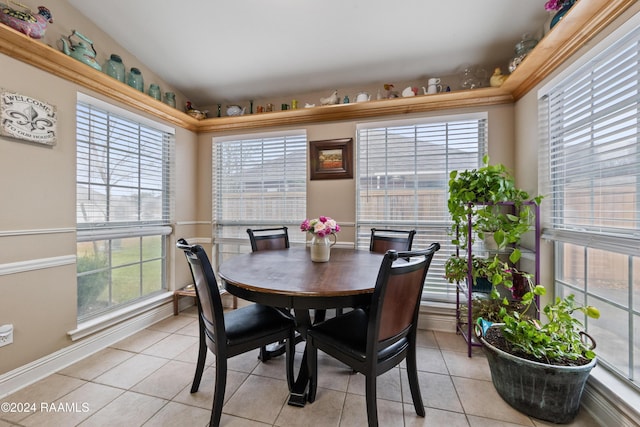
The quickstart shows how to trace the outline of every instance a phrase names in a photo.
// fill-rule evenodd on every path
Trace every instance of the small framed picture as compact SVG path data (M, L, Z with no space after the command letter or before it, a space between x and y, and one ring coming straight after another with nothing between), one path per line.
M310 175L310 180L333 179L349 179L353 178L353 138L343 138L337 139L317 141L310 141L310 166L311 170Z

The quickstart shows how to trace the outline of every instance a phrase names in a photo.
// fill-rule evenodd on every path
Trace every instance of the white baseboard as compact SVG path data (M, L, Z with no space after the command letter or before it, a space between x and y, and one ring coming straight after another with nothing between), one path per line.
M456 328L455 317L447 315L437 314L421 313L418 320L418 328L420 329L444 332L455 332Z
M423 302L421 304L418 320L418 328L420 329L444 332L456 332L455 311L455 305L450 303Z
M119 341L168 317L173 316L173 307L171 302L154 308L84 339L76 342L58 351L8 372L0 376L0 399L5 397L54 373L103 349Z

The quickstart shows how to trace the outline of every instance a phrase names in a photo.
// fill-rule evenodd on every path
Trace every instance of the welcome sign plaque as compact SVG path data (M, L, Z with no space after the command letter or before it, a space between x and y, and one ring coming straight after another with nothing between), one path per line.
M56 142L57 120L56 107L47 103L28 96L0 89L0 135L37 143L48 145L54 145Z

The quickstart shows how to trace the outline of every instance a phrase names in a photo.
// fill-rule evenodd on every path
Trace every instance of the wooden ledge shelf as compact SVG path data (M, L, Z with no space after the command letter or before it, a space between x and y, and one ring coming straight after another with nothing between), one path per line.
M217 132L241 129L250 129L268 127L294 125L356 119L369 118L391 115L407 114L481 105L484 106L514 102L512 95L501 88L484 88L480 89L428 95L420 95L412 97L369 101L360 103L340 104L239 116L203 119L200 123L199 131L204 132Z
M0 52L74 83L177 126L195 132L223 132L227 131L298 125L418 113L466 107L495 105L514 102L521 98L556 69L575 52L636 2L635 0L579 0L557 26L543 38L500 88L486 88L403 98L326 106L232 117L211 118L200 121L90 67L39 41L33 39L0 23Z

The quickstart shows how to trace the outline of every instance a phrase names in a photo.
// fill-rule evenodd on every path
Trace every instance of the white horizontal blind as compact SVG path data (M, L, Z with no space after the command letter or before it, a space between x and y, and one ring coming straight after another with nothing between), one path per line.
M541 104L548 118L548 135L543 135L549 145L548 154L548 185L544 193L552 202L547 234L558 240L584 244L586 246L610 250L616 246L615 238L619 239L618 252L640 254L640 146L638 138L640 127L640 112L638 106L640 94L640 31L638 29L619 41L551 89Z
M166 251L166 236L171 233L173 197L174 129L79 93L76 110L77 266L77 316L80 323L161 293L167 286Z
M270 134L243 136L221 139L214 138L213 161L213 187L214 191L213 214L216 238L240 238L249 241L245 231L247 227L263 227L284 225L296 228L306 217L307 142L305 130ZM291 241L304 239L303 233L289 233Z
M171 167L173 160L174 136L170 133L113 113L79 100L77 104L77 229L89 231L120 228L138 229L142 227L169 225L172 212L171 205L172 186Z
M360 126L358 132L357 170L357 246L362 249L369 249L370 228L410 229L414 227L417 231L413 245L414 249L426 248L431 242L438 242L442 245L431 265L425 288L425 297L438 300L451 300L455 295L455 287L444 280L444 262L455 251L449 233L451 222L447 207L449 173L453 170L477 169L486 150L487 140L487 120L484 114L480 116L440 118L434 121L394 124L384 124L380 126Z

